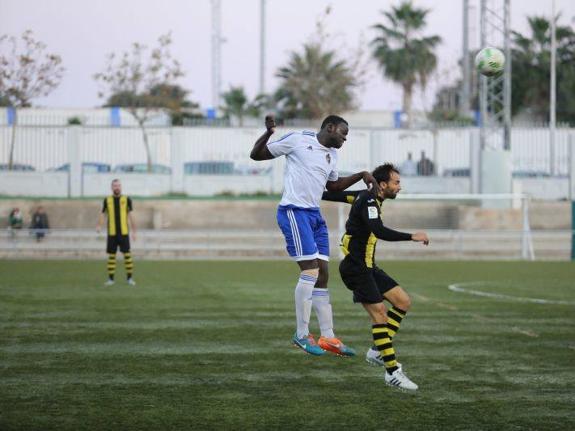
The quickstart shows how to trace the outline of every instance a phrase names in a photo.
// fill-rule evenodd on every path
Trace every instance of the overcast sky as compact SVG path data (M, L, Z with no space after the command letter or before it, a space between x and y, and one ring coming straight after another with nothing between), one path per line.
M174 39L173 54L183 65L186 75L179 83L191 91L191 97L205 108L211 105L211 1L202 0L0 0L0 34L18 35L27 29L33 30L37 37L49 46L50 51L62 56L66 70L62 85L49 96L35 101L37 105L53 107L94 107L104 103L97 96L97 87L91 75L103 69L106 52L127 50L133 41L153 45L159 35L171 31ZM329 4L333 7L327 22L328 31L333 35L331 45L344 55L372 38L375 34L369 27L381 20L381 11L400 2L396 1L342 0L267 0L267 61L266 86L268 91L276 88L275 70L287 62L290 50L299 50L304 42L314 33L316 20ZM222 32L226 40L222 48L222 91L231 85L243 85L250 97L258 92L259 74L259 0L222 0ZM427 34L439 34L444 41L438 50L439 63L438 72L431 82L426 95L416 94L414 103L417 108L432 106L435 89L440 85L452 83L460 74L456 64L461 51L462 17L462 0L413 0L416 6L430 9ZM365 87L359 95L360 108L369 110L398 109L401 104L401 92L395 85L382 79L376 65L371 62ZM511 27L522 32L527 29L526 15L551 15L551 0L512 0ZM575 0L556 0L556 9L562 12L561 25L574 25ZM478 17L479 0L470 0L473 16ZM470 39L477 45L478 35L474 34ZM472 29L478 30L478 22L472 22Z

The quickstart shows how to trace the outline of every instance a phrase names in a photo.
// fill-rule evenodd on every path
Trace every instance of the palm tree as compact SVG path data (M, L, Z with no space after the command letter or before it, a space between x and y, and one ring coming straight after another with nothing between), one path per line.
M229 91L222 93L224 104L221 108L226 118L236 117L239 121L239 125L243 127L243 119L248 111L248 99L243 87L237 87L231 86Z
M347 61L338 59L335 51L325 50L319 42L309 42L304 45L302 53L292 51L288 64L280 68L275 75L281 79L280 86L274 95L283 118L294 118L317 119L329 114L342 112L355 108L354 90L359 84L351 66Z
M550 21L543 17L533 16L528 18L530 33L527 37L517 32L513 32L513 47L512 52L513 70L512 93L512 106L513 112L527 111L535 120L544 121L548 119L549 105L549 85L550 63L551 33ZM569 26L556 26L557 52L557 113L559 121L568 121L573 122L575 118L572 99L572 95L575 90L575 75L573 71L573 63L575 59L575 33Z
M269 96L262 94L257 95L252 101L249 101L244 89L242 86L237 87L231 86L227 92L222 93L224 104L221 108L225 118L230 119L233 117L237 118L240 126L243 126L243 121L246 116L251 117L258 117L262 111L269 107Z
M382 12L387 22L373 26L380 33L372 42L374 58L378 63L385 77L401 85L403 90L403 112L407 113L408 125L411 120L411 110L413 90L416 85L425 88L429 76L436 69L437 60L434 50L441 41L440 37L436 35L427 37L419 36L426 24L426 17L430 10L414 8L410 1L405 1L397 7L393 7L391 12Z

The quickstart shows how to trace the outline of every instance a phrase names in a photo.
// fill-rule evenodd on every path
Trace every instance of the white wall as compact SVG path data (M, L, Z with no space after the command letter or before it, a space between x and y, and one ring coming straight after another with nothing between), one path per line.
M231 192L235 194L246 193L256 193L260 192L269 193L274 191L273 187L272 177L268 175L254 176L250 176L228 175L224 176L206 175L186 175L184 179L184 192L190 196L210 196L227 192Z
M109 195L112 180L117 178L121 181L122 187L126 194L137 196L158 196L167 194L171 192L171 179L170 175L160 174L148 174L132 173L126 174L110 173L104 174L83 174L83 196L89 197Z
M513 179L513 191L519 193L525 193L537 199L550 200L564 200L569 199L569 178L527 178L523 179Z
M13 196L30 196L53 197L64 197L68 196L69 177L67 173L55 172L50 173L36 172L0 172L0 195Z

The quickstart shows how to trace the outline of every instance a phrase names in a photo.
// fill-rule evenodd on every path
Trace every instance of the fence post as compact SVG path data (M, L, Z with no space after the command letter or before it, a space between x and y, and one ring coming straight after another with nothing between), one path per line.
M533 242L530 225L529 218L529 196L524 193L521 197L522 219L522 260L535 260Z
M67 145L69 166L68 181L68 197L81 197L83 192L83 177L80 144L82 126L76 125L68 126L67 135Z
M468 130L470 135L469 140L470 138L470 193L476 194L481 192L480 187L480 175L481 171L480 160L481 160L480 153L480 147L479 130L476 128L470 128L466 130Z
M184 147L185 143L184 134L184 129L181 127L171 127L170 132L170 148L171 162L170 160L171 168L171 193L185 193L184 176L184 167L185 151Z

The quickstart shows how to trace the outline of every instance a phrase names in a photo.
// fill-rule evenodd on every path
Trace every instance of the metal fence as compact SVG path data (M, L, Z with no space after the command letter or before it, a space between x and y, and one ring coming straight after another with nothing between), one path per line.
M14 130L12 126L0 125L0 174L5 181L9 181L6 174L12 142L15 170L40 173L33 181L31 176L24 179L30 187L38 183L57 183L64 187L62 178L48 178L43 174L70 172L70 166L81 165L82 181L90 182L80 190L97 190L105 182L102 177L93 177L105 173L146 173L147 157L141 128L135 127L67 126L19 126ZM157 180L158 187L147 192L142 188L138 193L153 195L167 192L187 193L186 180L189 176L218 176L219 186L206 194L223 191L230 174L235 176L231 189L235 192L281 192L283 161L260 163L250 160L249 154L254 142L262 133L262 128L240 127L148 127L146 130L154 174L172 176ZM383 129L352 129L345 145L339 152L338 168L342 174L371 169L380 163L391 162L401 167L410 153L415 163L424 158L430 160L432 168L418 182L426 186L420 190L415 185L412 192L427 193L464 193L480 191L471 184L478 177L477 150L479 143L479 130L470 126L427 130ZM575 139L575 129L558 128L554 145L551 149L549 131L545 128L529 128L516 128L512 130L511 160L513 176L520 179L556 179L562 184L541 186L538 193L545 194L549 190L561 190L556 194L551 194L553 199L566 197L569 171L569 141ZM252 176L269 175L260 189ZM69 177L67 189L74 191L74 183L81 180L77 177ZM291 129L279 129L275 135L279 137ZM60 191L49 195L67 195ZM10 181L20 181L12 175ZM5 194L6 185L0 192Z
M343 171L352 171L369 168L384 161L400 164L406 160L409 152L416 162L421 159L422 152L434 163L434 175L467 175L471 167L470 156L471 141L477 132L474 127L430 130L374 129L352 129L348 141L340 152L339 168ZM162 165L171 166L172 136L176 130L184 136L183 161L231 161L241 169L254 165L249 158L250 148L263 130L252 128L225 128L187 127L181 128L147 128L148 138L153 162ZM517 128L512 130L512 152L513 171L519 176L565 176L569 174L568 151L569 135L575 135L575 129L557 129L555 148L550 147L549 129L543 128ZM136 127L81 127L80 156L83 163L97 162L114 166L124 164L146 163L146 157L141 130ZM69 151L67 140L69 127L41 126L19 126L16 130L14 149L14 162L37 171L45 171L55 169L69 162ZM0 125L0 165L7 164L12 140L12 127ZM277 137L288 130L278 130Z

